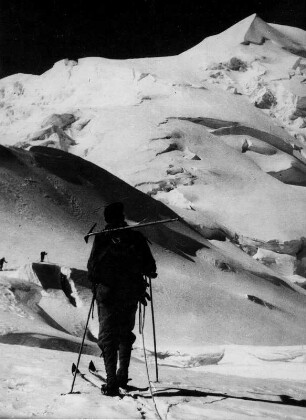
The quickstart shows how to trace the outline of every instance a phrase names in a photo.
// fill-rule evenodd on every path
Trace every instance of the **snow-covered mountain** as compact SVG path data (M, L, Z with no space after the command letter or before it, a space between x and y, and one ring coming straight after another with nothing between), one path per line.
M1 227L0 258L4 254L9 262L0 276L1 348L3 362L13 367L2 371L2 390L10 392L10 399L0 402L3 416L80 417L136 417L137 409L125 401L125 407L109 405L103 415L93 396L87 398L85 385L81 396L64 396L62 407L45 404L46 396L40 389L42 383L35 376L49 359L64 359L55 370L54 382L60 383L60 392L67 392L70 380L69 365L75 360L91 297L86 278L86 263L91 248L82 238L95 221L102 227L103 207L112 201L124 201L128 220L132 223L179 216L179 222L145 229L157 261L159 275L154 284L159 353L159 362L163 367L164 381L181 382L182 374L190 386L203 387L203 381L214 390L210 396L220 398L245 392L245 383L251 384L251 398L241 413L257 400L257 418L283 418L293 411L288 402L295 398L295 418L303 418L301 399L306 386L297 381L294 387L289 380L300 380L305 369L305 332L306 296L303 287L306 282L306 91L306 33L300 29L268 24L253 14L220 34L206 39L192 49L173 57L114 60L94 57L72 61L65 58L41 76L18 74L0 80L0 179ZM182 408L168 413L173 402L169 396L159 400L163 414L173 418L194 418L195 413L206 418L244 418L234 403L230 410L221 402L220 412L200 407L193 397L188 404L178 397L175 404ZM96 344L97 322L96 318L90 322L85 351L85 362L99 354ZM254 394L264 383L249 380L253 375L268 383L262 392L271 403L270 392L277 395L269 416ZM139 382L145 381L141 343L138 337L133 362L133 377ZM40 396L32 409L26 398L31 389ZM148 348L152 350L152 331L148 317L146 338ZM37 263L41 249L48 252L48 264ZM138 410L138 415L154 416L149 405ZM30 360L25 346L35 347L36 362ZM73 398L80 410L69 412L69 398ZM48 378L48 385L56 402L58 390ZM245 376L249 382L235 379L235 375ZM10 351L14 344L19 363ZM61 271L68 278L64 284L60 280ZM284 363L291 360L290 368L285 372ZM193 369L182 373L178 366ZM295 346L276 349L270 346ZM60 367L65 378L60 380ZM284 395L290 400L276 399ZM205 405L205 395L199 395Z

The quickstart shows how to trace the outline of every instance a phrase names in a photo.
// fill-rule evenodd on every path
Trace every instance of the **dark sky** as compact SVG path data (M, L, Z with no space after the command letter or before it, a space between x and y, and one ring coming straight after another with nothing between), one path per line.
M90 56L101 56L109 58L125 58L151 56L160 56L178 54L202 41L206 37L220 32L255 12L267 22L296 26L306 30L306 0L221 0L126 0L120 3L116 0L76 0L72 1L60 0L0 0L0 77L19 72L39 74L51 67L55 62L63 58L75 59Z

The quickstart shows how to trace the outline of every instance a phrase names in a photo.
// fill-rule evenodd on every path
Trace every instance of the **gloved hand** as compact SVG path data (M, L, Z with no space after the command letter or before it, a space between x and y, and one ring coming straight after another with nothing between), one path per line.
M155 272L151 273L147 276L150 278L154 278L153 279L157 278L158 274Z
M147 300L150 301L151 301L151 299L150 295L146 292L139 300L141 304L144 304L142 305L147 306Z

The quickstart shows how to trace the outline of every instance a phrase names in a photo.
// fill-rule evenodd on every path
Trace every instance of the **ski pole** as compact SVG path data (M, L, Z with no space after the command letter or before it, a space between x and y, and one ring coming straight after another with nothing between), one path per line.
M153 328L153 333L154 349L155 359L156 377L156 382L159 382L158 375L158 368L157 357L156 342L156 338L155 321L154 312L153 299L152 284L150 276L149 278L149 285L150 289L151 305L152 320Z
M90 315L93 309L94 301L94 295L91 302L91 303L85 328L82 341L79 352L78 357L76 368L74 374L74 375L70 393L68 394L72 394L77 373L78 373L78 368L81 356L84 343L87 329L90 317Z

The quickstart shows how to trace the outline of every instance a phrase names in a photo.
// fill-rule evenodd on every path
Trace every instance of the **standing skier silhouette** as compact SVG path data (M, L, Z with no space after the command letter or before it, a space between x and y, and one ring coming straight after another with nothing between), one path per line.
M98 344L102 351L108 383L102 386L101 392L106 395L114 396L119 394L119 387L126 388L129 379L128 375L132 346L136 338L132 331L135 325L135 317L139 300L145 304L149 297L146 293L147 284L144 276L156 277L156 265L145 237L139 232L132 230L123 230L115 232L109 232L96 235L88 263L88 271L89 279L92 283L92 289L98 306L99 326ZM122 203L113 203L105 208L104 217L107 224L104 230L127 226L124 214L124 208ZM118 353L119 351L119 367L117 371Z
M4 263L8 263L7 262L5 259L5 257L4 257L0 259L0 271L4 270L3 269L3 267Z
M42 262L44 262L44 259L47 254L48 256L47 252L43 251L40 253L41 261Z

